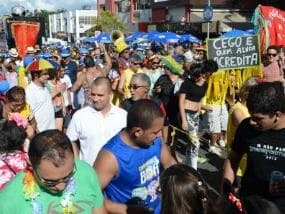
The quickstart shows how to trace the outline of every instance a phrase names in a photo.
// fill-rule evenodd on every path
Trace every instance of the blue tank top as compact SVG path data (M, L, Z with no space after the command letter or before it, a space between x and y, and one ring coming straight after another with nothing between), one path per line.
M120 203L127 203L132 198L141 198L149 208L153 208L156 214L160 214L160 199L157 193L157 188L159 184L160 164L160 158L162 143L160 138L156 138L151 146L144 148L132 148L121 140L120 133L113 137L103 148L103 150L111 152L116 158L118 165L118 173L117 177L114 177L105 189L104 194L109 200Z

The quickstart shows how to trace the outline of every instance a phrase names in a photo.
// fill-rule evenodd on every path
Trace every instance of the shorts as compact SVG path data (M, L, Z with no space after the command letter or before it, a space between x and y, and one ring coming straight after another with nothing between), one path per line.
M63 110L62 109L60 110L55 112L55 118L63 118Z
M208 116L209 132L212 133L221 133L221 131L225 131L227 130L228 116L228 112L227 107L226 105L218 106L212 105L213 110L208 112Z
M67 128L71 120L71 114L70 113L66 113L64 117L63 126L63 128Z

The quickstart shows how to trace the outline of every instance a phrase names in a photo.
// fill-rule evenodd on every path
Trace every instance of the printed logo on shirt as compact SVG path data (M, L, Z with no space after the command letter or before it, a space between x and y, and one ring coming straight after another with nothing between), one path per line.
M83 213L87 212L89 213L92 209L93 211L93 205L92 201L82 200L76 200L78 201L74 201L73 204L72 211L69 212L72 213ZM50 202L48 206L47 214L48 213L62 213L62 207L61 203L55 202Z
M249 150L250 152L261 153L264 155L267 160L272 160L276 161L279 158L285 158L285 147L271 146L273 145L263 144L258 144L255 146L249 146Z
M159 183L158 179L152 181L146 186L148 187L140 187L133 189L132 194L132 198L139 198L144 201L147 200L147 199L149 195L149 202L151 202L155 201L158 197L157 193L157 189L159 185Z
M146 200L148 195L148 189L147 191L146 187L137 187L139 188L135 188L132 192L132 198L139 198L143 200Z
M155 201L158 197L156 191L158 187L159 183L158 179L159 175L159 159L155 156L154 156L139 167L140 179L140 184L141 186L134 189L133 188L132 194L132 198L137 197L143 200L149 200L149 202L151 202Z
M158 176L159 176L159 161L157 157L155 156L154 156L139 167L140 177L141 184L144 184L149 181L154 180L152 179Z

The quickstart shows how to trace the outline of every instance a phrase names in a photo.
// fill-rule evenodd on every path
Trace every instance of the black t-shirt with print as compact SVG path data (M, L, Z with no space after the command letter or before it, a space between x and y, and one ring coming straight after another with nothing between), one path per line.
M285 206L285 197L280 197L272 196L269 192L269 183L272 170L273 171L282 171L285 175L285 129L278 130L258 131L254 127L250 125L250 118L246 118L240 125L237 130L234 141L232 145L232 150L240 154L247 153L247 166L246 171L242 179L241 193L243 196L254 195L259 195L271 200L275 201L278 205L282 204L283 209Z

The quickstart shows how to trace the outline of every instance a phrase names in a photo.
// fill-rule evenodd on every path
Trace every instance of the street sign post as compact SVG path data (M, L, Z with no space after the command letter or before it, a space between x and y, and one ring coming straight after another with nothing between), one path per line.
M208 22L211 21L211 20L213 16L213 8L209 5L208 5L204 8L203 15L204 21Z
M209 33L210 23L208 23L212 20L213 16L213 7L212 9L210 0L208 0L208 4L205 8L204 6L203 15L204 21L207 22L207 39L209 39Z

